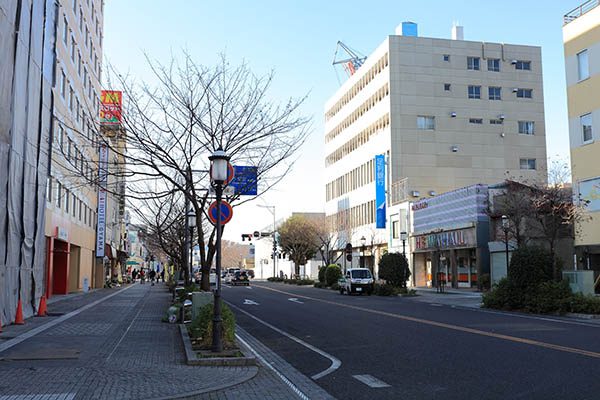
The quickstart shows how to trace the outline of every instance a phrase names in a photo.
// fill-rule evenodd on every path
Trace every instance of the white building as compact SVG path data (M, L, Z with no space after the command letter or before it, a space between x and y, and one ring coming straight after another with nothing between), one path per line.
M462 40L462 27L453 28L453 39L420 38L416 34L416 24L403 22L394 35L388 36L360 67L325 104L325 149L326 213L328 225L338 233L337 249L343 249L346 243L351 243L355 253L363 253L365 258L353 257L353 264L361 262L374 267L382 254L392 245L394 251L402 251L399 231L408 230L408 203L478 183L499 182L509 177L514 180L545 179L546 155L542 80L541 47L469 41ZM387 221L376 229L376 158L379 154L385 157L383 186L386 194L378 206L387 205Z

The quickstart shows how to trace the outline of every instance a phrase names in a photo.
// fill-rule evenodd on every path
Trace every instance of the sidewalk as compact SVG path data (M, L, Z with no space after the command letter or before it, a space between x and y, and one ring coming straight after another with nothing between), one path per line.
M415 301L426 302L426 303L439 304L454 306L474 308L480 308L481 306L483 293L470 290L446 288L444 293L440 293L434 288L424 288L420 287L416 289L418 296L414 298Z
M123 288L100 290L54 302L48 307L54 317L28 319L24 326L6 326L0 337L0 400L107 399L138 399L195 397L202 398L272 398L271 392L278 398L298 398L287 385L270 370L262 366L240 367L210 367L188 366L184 363L184 350L177 326L161 322L161 318L169 303L170 297L165 285L135 284Z

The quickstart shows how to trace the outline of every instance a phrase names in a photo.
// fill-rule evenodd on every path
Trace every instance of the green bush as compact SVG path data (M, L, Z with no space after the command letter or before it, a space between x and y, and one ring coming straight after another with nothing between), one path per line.
M325 275L327 286L331 286L335 283L337 284L338 279L342 278L342 272L340 267L336 265L332 264L327 267L327 269Z
M380 258L379 265L379 277L391 285L397 287L406 287L406 282L409 278L411 274L405 256L399 253L387 253Z
M542 313L544 314L556 312L564 313L569 311L569 305L564 301L572 296L572 293L567 280L561 282L549 281L541 283L536 289L534 294L530 296L526 296L525 310L534 313Z
M569 312L575 313L594 314L600 314L600 299L593 296L585 296L580 293L576 293L578 294L574 294L568 298L563 300L563 307Z
M200 343L200 348L205 349L210 348L212 343L212 334L213 304L209 303L200 309L200 313L198 317L186 326L191 337L197 339ZM221 302L222 308L222 342L224 348L231 348L235 346L235 318L233 313L226 303Z
M552 257L549 251L543 248L535 246L519 246L513 253L510 263L508 274L509 279L517 286L525 291L530 290L534 290L542 283L553 279L552 268Z
M326 284L319 281L315 281L317 282L314 282L313 286L316 288L326 288Z
M339 285L337 281L335 282L331 285L330 284L330 289L335 290L339 290Z
M502 278L492 289L492 290L486 293L482 297L483 308L489 308L505 310L514 310L523 308L524 300L524 295L521 289L510 280L506 278Z
M284 278L276 277L271 277L267 278L267 281L274 282L284 282L285 280Z
M318 274L318 278L319 282L324 283L326 283L326 279L325 276L327 268L327 266L321 266L319 269Z
M479 291L480 290L489 290L490 288L490 284L491 280L490 278L490 274L483 274L479 277L478 282Z
M378 296L397 296L400 292L400 288L394 286L390 284L377 284L377 282L374 286L373 294L377 295Z

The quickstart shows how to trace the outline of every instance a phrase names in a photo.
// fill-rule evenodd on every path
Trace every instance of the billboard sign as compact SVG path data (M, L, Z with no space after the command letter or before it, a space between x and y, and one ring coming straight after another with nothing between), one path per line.
M385 155L375 155L375 163L376 173L375 177L376 189L376 228L386 228L386 202L385 179Z
M107 91L103 90L101 93L100 120L100 125L117 126L121 125L121 114L122 96L122 92L118 91Z
M587 211L600 211L600 177L591 179L578 182L580 198L586 202L585 207Z
M107 188L108 151L107 143L103 142L100 146L99 157L98 190L97 228L96 243L96 257L104 257L106 229L106 210Z

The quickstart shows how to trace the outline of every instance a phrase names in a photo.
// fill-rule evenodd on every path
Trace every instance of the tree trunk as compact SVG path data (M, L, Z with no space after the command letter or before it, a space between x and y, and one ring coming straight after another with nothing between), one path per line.
M295 277L298 278L300 273L300 264L296 262L294 263L295 269Z

